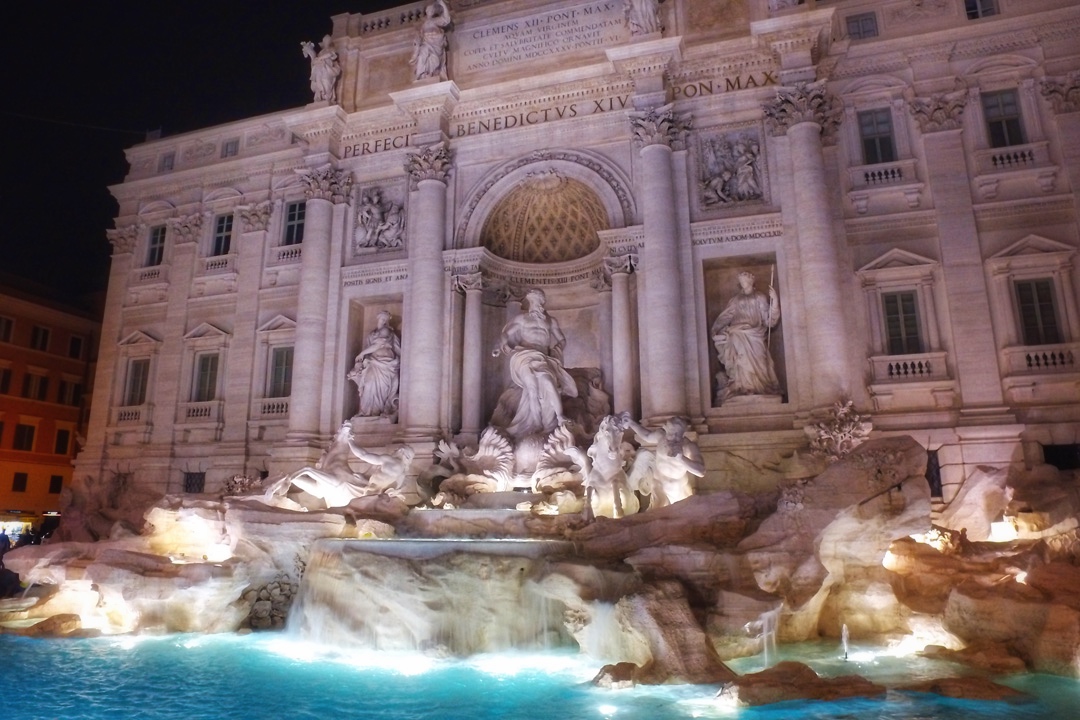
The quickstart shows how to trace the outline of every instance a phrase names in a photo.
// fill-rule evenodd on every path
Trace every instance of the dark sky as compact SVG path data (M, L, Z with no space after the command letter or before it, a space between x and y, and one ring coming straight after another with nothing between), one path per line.
M305 104L311 100L308 78L309 65L298 47L302 40L317 41L331 29L330 15L347 12L367 13L404 4L401 0L300 0L293 2L234 0L105 0L101 2L37 1L15 4L1 28L3 103L0 107L4 169L3 216L7 219L0 231L0 271L42 283L68 296L105 287L110 249L105 234L118 210L105 186L121 182L127 170L122 150L145 139L145 131L160 128L165 136Z

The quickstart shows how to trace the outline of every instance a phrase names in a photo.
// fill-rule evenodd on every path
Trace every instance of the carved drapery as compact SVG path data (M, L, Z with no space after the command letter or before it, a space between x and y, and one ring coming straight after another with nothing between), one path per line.
M446 142L438 142L427 146L415 153L408 153L405 165L405 170L409 177L414 188L420 181L432 179L447 182L452 163L451 154Z
M1054 113L1060 114L1080 111L1080 72L1073 72L1068 77L1052 78L1046 78L1041 81L1040 90L1042 95L1050 104Z
M929 133L960 128L963 114L969 95L966 87L960 87L951 92L935 94L928 98L908 97L909 109L923 133Z
M272 210L272 204L269 200L252 206L241 207L237 209L241 219L242 229L245 233L267 230L268 225Z
M339 204L347 201L351 190L352 178L351 172L344 170L339 170L328 164L317 168L301 170L297 170L297 174L306 185L305 192L307 199L324 199Z
M174 242L177 244L197 242L202 228L203 218L202 214L193 214L183 217L171 219L168 222L169 227L174 236Z
M107 238L112 245L114 255L133 252L140 233L140 226L135 224L106 230Z
M673 103L648 110L631 112L629 116L635 143L640 147L655 145L662 145L675 149L684 149L687 136L692 127L692 118L689 112L675 112Z
M843 110L841 104L827 90L824 83L797 83L793 86L778 88L776 99L763 105L767 128L772 136L784 136L790 128L802 123L813 123L819 125L823 140L829 141L834 138L841 121Z

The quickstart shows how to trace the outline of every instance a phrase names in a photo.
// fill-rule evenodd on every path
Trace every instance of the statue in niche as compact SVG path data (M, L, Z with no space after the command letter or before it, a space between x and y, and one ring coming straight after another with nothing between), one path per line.
M771 330L780 321L780 310L777 292L770 281L768 295L755 289L755 275L745 271L738 274L739 291L728 303L712 324L711 335L722 369L718 376L717 403L722 404L732 397L756 395L780 395L780 387L770 353Z
M659 7L661 0L624 0L624 11L632 35L636 36L662 32L663 28L661 24Z
M324 101L331 103L337 102L336 84L341 72L337 52L333 49L330 35L325 35L321 43L319 50L316 54L313 42L302 42L301 46L304 56L309 58L311 63L310 85L315 102Z
M400 358L401 350L399 337L390 326L390 312L383 311L378 314L376 328L367 335L365 346L356 357L354 365L346 377L356 383L359 396L359 417L380 417L396 419L398 405Z
M703 203L707 206L754 200L763 198L760 165L760 143L755 133L744 133L739 135L710 138L704 142L703 155L704 177L700 183Z
M359 458L362 450L354 444L350 421L346 421L340 427L331 443L314 467L305 467L270 485L263 497L268 504L277 505L277 500L284 497L293 485L322 500L328 508L347 506L353 499L366 495L367 479L362 475L354 472L349 464L349 458L354 455Z
M400 204L384 199L380 188L374 188L363 193L360 200L360 206L357 216L357 226L354 237L356 249L366 248L387 249L401 247L403 242L404 228L404 217L403 208Z
M432 78L447 79L446 60L447 39L446 35L447 29L452 23L450 9L444 0L436 0L425 8L425 18L414 41L414 48L410 63L414 69L414 80Z
M522 313L508 322L503 328L499 346L492 351L493 358L505 354L510 355L510 372L513 385L502 394L490 424L504 430L514 439L536 434L547 434L566 421L563 410L562 397L575 398L578 393L575 381L563 366L563 350L565 338L557 321L547 314L545 307L546 297L542 290L532 289L526 293L522 305Z
M658 508L673 504L694 494L695 477L704 477L705 467L698 444L685 436L689 423L685 417L673 417L667 420L660 429L652 430L647 429L632 419L628 413L622 413L620 420L622 425L632 430L638 442L651 446L655 449L642 448L638 450L629 477L629 485L636 488L643 494L651 496L649 508Z

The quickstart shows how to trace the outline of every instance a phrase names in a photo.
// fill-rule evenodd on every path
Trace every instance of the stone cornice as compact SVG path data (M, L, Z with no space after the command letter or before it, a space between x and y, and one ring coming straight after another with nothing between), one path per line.
M778 238L783 235L783 223L780 213L769 214L746 217L726 218L695 223L691 229L691 242L695 247L735 242L742 242Z
M956 42L951 59L967 59L1007 53L1038 46L1039 41L1037 33L1029 29L1023 29Z

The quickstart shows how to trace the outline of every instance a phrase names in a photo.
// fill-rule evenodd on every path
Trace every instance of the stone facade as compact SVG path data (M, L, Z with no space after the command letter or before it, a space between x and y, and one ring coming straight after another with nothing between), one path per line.
M409 441L423 462L441 437L475 442L510 380L504 363L490 353L528 288L540 287L566 336L565 367L600 370L613 406L653 424L674 414L691 418L708 468L702 490L770 483L834 403L851 399L883 434L909 434L938 457L946 504L975 465L1038 464L1043 446L1080 444L1080 269L1080 74L1075 48L1080 11L1070 0L995 0L993 14L969 19L962 0L844 0L773 4L764 0L669 0L659 5L658 32L641 32L617 0L468 0L453 3L451 26L431 26L426 3L332 18L333 92L302 108L140 144L128 150L129 176L111 189L120 206L88 443L76 461L76 480L126 473L141 487L165 491L217 490L233 475L277 474L313 463L336 429L359 412L356 389L346 376L382 312L401 341L398 415L354 418L353 427L367 447ZM708 329L736 292L739 272L754 272L758 290L775 289L784 314L765 339L782 393L717 401L719 362ZM415 39L445 32L441 72L419 80L409 62Z

